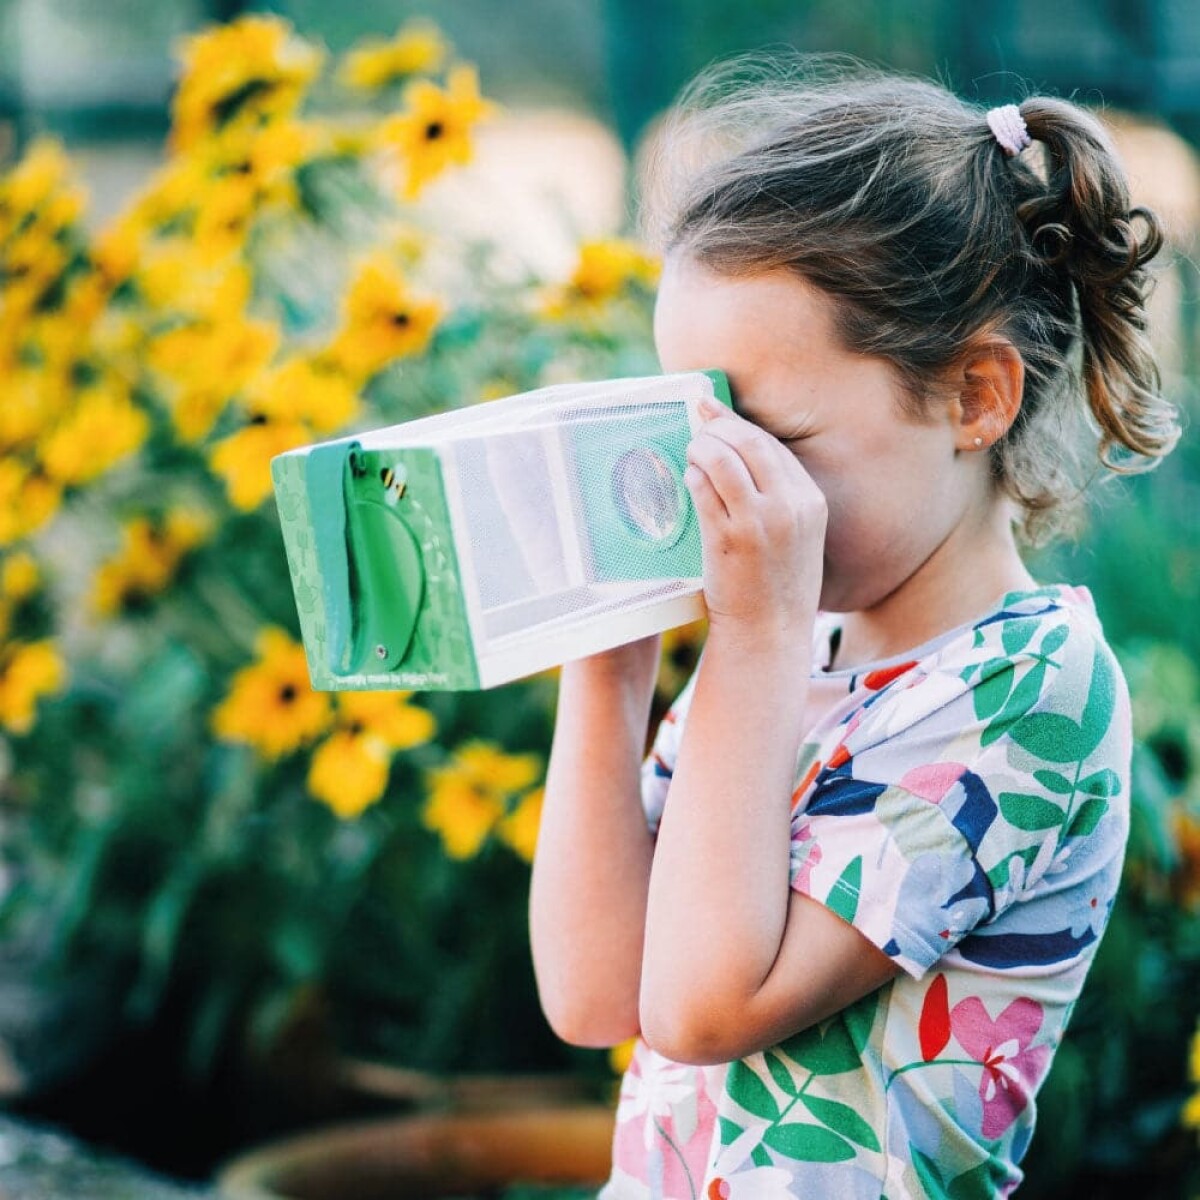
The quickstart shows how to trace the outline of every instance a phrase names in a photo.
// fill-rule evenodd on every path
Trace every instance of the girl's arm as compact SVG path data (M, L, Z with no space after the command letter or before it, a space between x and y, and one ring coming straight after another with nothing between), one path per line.
M807 696L811 634L820 588L825 511L823 498L796 458L777 441L737 416L721 414L709 420L690 446L688 479L703 530L709 630L659 835L648 897L640 1006L643 1035L651 1046L677 1061L724 1062L760 1050L844 1007L895 974L894 963L841 918L789 889L790 802Z
M659 638L651 638L598 656L565 664L562 670L557 715L531 886L530 924L534 966L543 1010L556 1033L570 1043L592 1046L614 1045L640 1032L638 1006L648 881L653 845L640 799L640 769L659 658Z

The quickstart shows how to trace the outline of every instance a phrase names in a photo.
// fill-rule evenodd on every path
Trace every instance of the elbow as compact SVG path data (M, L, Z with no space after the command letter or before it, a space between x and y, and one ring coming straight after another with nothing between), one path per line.
M730 1062L744 1055L744 1033L736 1014L727 1014L715 1005L668 1005L650 1002L643 996L640 1012L641 1037L652 1050L675 1063L704 1066Z
M592 1003L584 998L550 997L543 995L541 999L542 1011L550 1028L559 1039L570 1045L586 1048L608 1048L624 1042L637 1035L639 1031L636 1012L623 1011L620 1006Z

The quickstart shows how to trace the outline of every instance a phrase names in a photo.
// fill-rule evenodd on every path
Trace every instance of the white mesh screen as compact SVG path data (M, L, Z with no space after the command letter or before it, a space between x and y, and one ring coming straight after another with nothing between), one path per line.
M700 373L557 386L363 435L363 448L403 445L435 445L441 456L478 655L483 656L546 630L698 589L700 565L697 521L682 481L689 432L688 403L713 394L712 382Z

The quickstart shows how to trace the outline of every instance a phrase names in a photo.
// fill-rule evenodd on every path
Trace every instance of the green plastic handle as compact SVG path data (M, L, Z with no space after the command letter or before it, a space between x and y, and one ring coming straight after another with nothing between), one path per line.
M306 480L313 520L314 545L324 604L326 631L326 661L331 674L341 677L394 670L403 662L413 645L425 593L425 574L419 543L396 506L386 503L387 489L380 479L374 454L364 453L356 440L315 445L307 455Z
M332 674L343 676L353 673L350 659L353 617L351 609L350 572L346 533L346 506L344 498L344 481L351 453L360 449L356 441L323 444L313 447L306 458L305 479L313 521L314 547L325 612L327 665Z

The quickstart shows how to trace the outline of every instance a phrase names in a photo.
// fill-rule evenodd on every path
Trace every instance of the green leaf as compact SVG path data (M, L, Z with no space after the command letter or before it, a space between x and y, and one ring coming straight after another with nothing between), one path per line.
M1024 617L1008 620L1003 623L1001 631L1002 641L1005 651L1010 655L1015 655L1027 645L1035 633L1040 622L1038 617Z
M1086 801L1072 817L1066 836L1071 837L1085 836L1094 830L1107 811L1109 806L1108 802L1105 798L1096 796Z
M1042 786L1055 793L1064 795L1069 794L1074 790L1071 782L1066 776L1054 771L1040 769L1033 772L1034 777Z
M1025 715L1037 701L1042 691L1046 672L1045 663L1037 662L1025 672L1004 708L1004 718L1014 721Z
M1114 672L1105 648L1098 644L1094 650L1092 675L1088 690L1088 697L1081 719L1081 745L1077 758L1082 761L1095 750L1109 728L1115 707L1116 687Z
M1026 831L1037 831L1058 827L1062 822L1065 813L1061 808L1039 796L1006 792L1000 794L998 799L1001 812L1010 825Z
M990 745L1004 735L1015 722L1023 718L1037 701L1041 693L1046 669L1044 663L1037 661L1022 677L1007 699L999 716L981 734L981 745Z
M1046 761L1059 763L1078 762L1085 756L1085 740L1082 728L1073 721L1061 714L1046 712L1035 712L1024 716L1012 726L1011 733L1012 740L1031 753Z
M803 1094L799 1099L813 1116L838 1133L872 1151L880 1152L880 1144L872 1128L853 1108L836 1101Z
M915 1171L923 1189L929 1197L939 1197L944 1196L944 1186L941 1174L935 1162L923 1153L914 1145L910 1143L910 1153Z
M843 1018L840 1014L827 1022L823 1034L820 1025L814 1025L781 1043L778 1049L802 1067L816 1075L827 1075L838 1074L854 1069L860 1065L860 1053Z
M845 868L835 882L826 900L826 904L828 908L849 923L853 923L857 909L862 877L862 855L854 858Z
M771 1075L777 1085L782 1091L792 1096L796 1095L798 1087L782 1058L776 1054L768 1052L764 1056Z
M1011 864L1014 859L1019 859L1023 860L1027 868L1032 864L1040 849L1040 845L1034 845L1007 856L991 870L987 874L989 881L995 889L1005 886L1008 882L1011 872Z
M1089 795L1110 797L1119 793L1121 789L1121 780L1114 770L1105 768L1081 780L1078 786L1079 790Z
M780 1114L779 1106L763 1080L743 1061L736 1061L729 1069L726 1088L729 1095L739 1106L756 1116L772 1121L777 1120Z
M725 1116L720 1116L719 1120L720 1136L722 1145L729 1145L739 1136L744 1132L742 1127Z
M1012 688L1014 673L1014 667L1012 663L1002 659L994 659L984 664L982 681L972 691L976 716L981 720L991 717L1003 708Z
M801 1124L772 1125L764 1134L763 1140L766 1145L793 1160L815 1162L835 1162L852 1160L858 1154L851 1143L829 1130L820 1126Z
M769 1153L766 1148L761 1142L755 1145L751 1155L751 1160L755 1166L762 1167L769 1167L774 1165Z
M997 1194L996 1190L998 1181L994 1178L991 1164L987 1159L975 1167L951 1180L946 1193L948 1200L989 1200Z
M1066 641L1069 634L1069 627L1064 624L1051 629L1043 640L1039 652L1043 656L1048 657L1057 651Z
M879 990L870 993L841 1012L841 1019L845 1024L852 1042L861 1057L868 1041L873 1027L878 1006Z

